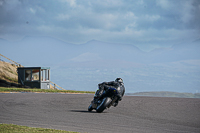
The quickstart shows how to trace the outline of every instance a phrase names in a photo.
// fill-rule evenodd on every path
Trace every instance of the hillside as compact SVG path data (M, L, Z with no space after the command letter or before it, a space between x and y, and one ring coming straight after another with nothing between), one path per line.
M14 88L12 87L17 88L29 88L28 86L24 86L20 84L18 84L18 80L17 67L15 64L11 64L7 62L1 61L0 62L0 87L9 87Z
M7 62L0 61L0 79L3 80L8 81L6 82L18 83L18 77L17 70L17 66L13 64L11 64Z

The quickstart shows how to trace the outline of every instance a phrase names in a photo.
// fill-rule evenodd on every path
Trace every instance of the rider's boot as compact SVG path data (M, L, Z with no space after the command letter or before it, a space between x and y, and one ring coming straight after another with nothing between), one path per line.
M118 100L114 102L113 105L115 108L118 104Z

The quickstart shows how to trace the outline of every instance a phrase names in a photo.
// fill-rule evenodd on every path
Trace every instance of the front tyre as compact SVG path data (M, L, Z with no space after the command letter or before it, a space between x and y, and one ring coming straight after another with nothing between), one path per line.
M93 110L92 105L92 103L91 103L88 108L88 111L91 112Z
M104 111L106 108L107 107L109 106L112 101L111 98L107 97L106 97L102 100L101 104L97 106L96 111L96 112L100 113Z

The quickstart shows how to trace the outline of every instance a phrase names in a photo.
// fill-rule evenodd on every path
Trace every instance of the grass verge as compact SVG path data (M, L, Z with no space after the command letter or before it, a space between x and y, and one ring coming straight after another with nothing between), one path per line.
M0 124L0 132L3 133L50 133L48 132L55 133L76 133L78 132L67 131L59 130L51 129L39 128L35 128L24 126L15 125L11 124Z
M67 90L58 90L44 89L36 89L22 88L12 88L0 87L0 92L39 92L43 93L41 92L46 93L89 93L93 94L96 92L88 91L81 91Z
M138 96L147 96L162 97L173 97L188 98L200 98L200 93L193 93L195 94L191 93L186 93L172 92L160 91L162 92L143 92L131 93L127 93L127 95Z

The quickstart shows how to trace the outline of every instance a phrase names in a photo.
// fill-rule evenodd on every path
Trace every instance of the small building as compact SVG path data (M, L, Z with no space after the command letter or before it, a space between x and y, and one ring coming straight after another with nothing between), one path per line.
M50 67L19 67L18 70L18 83L20 83L20 84L28 86L32 88L49 89L50 89Z

